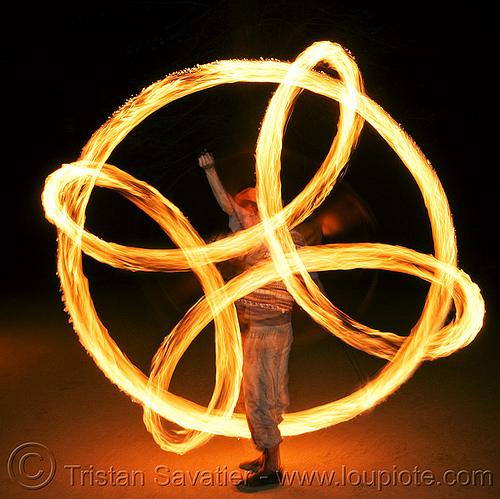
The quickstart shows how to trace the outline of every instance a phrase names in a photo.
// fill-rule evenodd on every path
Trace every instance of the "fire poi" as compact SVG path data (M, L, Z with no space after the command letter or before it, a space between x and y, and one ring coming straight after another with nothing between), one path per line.
M297 303L320 325L351 346L388 360L377 376L354 393L324 405L285 415L279 428L284 436L296 435L321 429L350 419L377 404L408 380L423 361L446 356L470 343L482 327L484 303L479 290L466 273L458 269L455 233L447 198L439 180L425 156L398 124L365 94L359 69L353 59L340 45L325 41L312 44L292 63L269 60L222 60L170 75L148 87L118 110L89 140L77 161L62 166L47 178L42 197L46 217L58 230L58 270L65 303L80 341L106 376L144 409L144 423L158 444L165 450L183 453L208 441L214 435L250 438L245 416L234 412L240 388L242 357L240 333L234 301L269 282L282 280ZM266 110L256 148L256 183L261 224L207 245L178 208L153 187L106 162L112 152L132 129L157 110L175 100L218 85L239 82L270 82L279 84ZM400 158L419 187L430 219L435 255L422 254L411 249L377 243L317 245L296 250L289 231L305 220L328 196L345 167L355 147L365 120L374 127ZM148 272L194 271L205 293L165 338L154 357L149 377L129 361L114 341L96 312L82 266L82 252L99 261L120 269ZM409 274L428 281L430 285L421 316L407 337L372 329L341 313L321 292L308 273L352 269L378 269ZM282 137L296 99L304 89L338 101L340 112L337 132L327 155L313 179L286 207L282 204L280 176ZM116 190L156 221L179 249L147 249L106 242L85 229L85 211L95 185ZM177 363L194 338L213 320L215 329L216 372L214 393L206 408L169 391L169 384ZM215 264L244 254L262 242L269 247L271 258L225 283ZM314 69L320 62L339 73L337 79ZM177 423L182 429L166 429L161 418ZM454 316L447 318L453 303Z

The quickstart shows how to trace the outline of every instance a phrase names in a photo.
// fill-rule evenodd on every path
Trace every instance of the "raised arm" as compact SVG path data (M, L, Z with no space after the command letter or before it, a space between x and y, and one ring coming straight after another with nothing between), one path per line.
M222 210L229 215L233 214L235 210L235 203L233 199L223 186L216 171L214 158L212 154L206 151L205 151L198 157L199 166L204 170L213 193Z

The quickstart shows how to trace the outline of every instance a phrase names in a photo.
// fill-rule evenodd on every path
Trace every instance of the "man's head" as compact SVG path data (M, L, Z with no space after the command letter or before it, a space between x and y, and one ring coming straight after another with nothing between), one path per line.
M234 198L237 205L241 208L238 212L238 217L244 228L252 227L261 221L257 206L257 199L256 201L257 191L255 188L247 188L237 194Z

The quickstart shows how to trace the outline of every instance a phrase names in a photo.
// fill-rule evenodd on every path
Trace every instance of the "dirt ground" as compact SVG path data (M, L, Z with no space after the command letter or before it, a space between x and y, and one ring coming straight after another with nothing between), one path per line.
M233 497L243 493L231 483L241 476L237 463L256 454L250 441L216 436L209 443L182 456L162 451L144 427L141 407L107 380L77 340L56 290L53 294L13 297L4 301L0 329L0 391L1 397L0 496L8 498L192 497ZM412 378L387 400L351 421L309 434L284 439L282 462L292 483L258 493L265 497L450 497L498 497L500 476L498 381L499 383L497 325L494 315L488 315L483 330L471 345L447 358L424 363ZM301 316L295 318L295 341L290 362L291 411L334 400L355 390L364 375L373 375L381 365L379 360L346 348ZM107 294L96 300L110 332L132 361L145 371L158 345L169 320L141 307L148 298ZM210 396L210 377L213 373L212 340L209 331L194 342L179 365L171 390L203 402ZM56 473L50 482L37 490L26 490L18 482L35 483L15 474L19 469L32 477L39 471L47 474L53 458ZM26 448L14 450L29 441L40 445L19 464L15 464ZM415 312L409 304L392 310L403 321ZM386 305L395 297L384 296Z

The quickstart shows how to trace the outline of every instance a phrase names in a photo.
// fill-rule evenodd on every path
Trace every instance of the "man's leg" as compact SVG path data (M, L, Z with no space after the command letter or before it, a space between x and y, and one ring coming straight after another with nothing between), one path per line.
M277 471L281 468L280 455L280 445L279 443L266 450L264 454L264 461L263 470L266 472L270 472Z
M282 419L282 413L289 403L288 390L288 360L293 338L291 324L287 324L271 327L252 327L243 337L244 360L242 385L248 424L256 447L263 452L264 463L265 467L272 471L279 470L280 463L279 445L282 439L278 426Z

